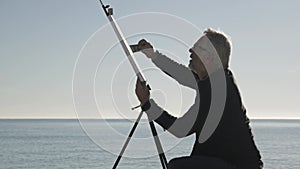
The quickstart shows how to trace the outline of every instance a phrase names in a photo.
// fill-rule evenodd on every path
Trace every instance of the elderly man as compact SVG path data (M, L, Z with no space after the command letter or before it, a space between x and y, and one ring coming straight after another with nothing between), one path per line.
M246 115L246 111L242 103L241 97L237 86L234 80L232 73L229 69L229 59L231 52L231 45L230 41L224 33L208 28L200 38L189 51L191 60L188 67L179 64L168 58L157 51L155 51L150 43L144 40L139 41L138 47L160 69L183 85L191 88L197 91L195 102L187 112L181 117L174 117L162 108L157 105L153 99L150 99L150 93L147 87L138 80L136 84L136 94L142 106L142 109L147 113L149 120L153 120L171 133L178 137L184 137L192 134L196 134L196 138L191 155L187 157L181 157L173 159L168 163L168 169L197 169L220 169L230 169L234 168L239 169L261 169L263 165L260 154L254 142L249 124L249 120ZM207 128L213 128L205 123L209 118L214 119L215 127L205 140L201 136L207 132ZM216 100L223 97L219 93L224 93L224 100L215 104ZM212 114L220 114L215 116L216 118L208 117Z

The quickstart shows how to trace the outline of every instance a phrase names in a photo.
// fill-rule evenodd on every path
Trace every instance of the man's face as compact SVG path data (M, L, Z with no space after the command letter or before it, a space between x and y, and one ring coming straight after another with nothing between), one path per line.
M206 71L205 66L207 66L207 63L211 60L209 50L209 43L210 43L206 37L204 36L202 36L194 45L189 51L191 53L190 55L191 61L190 59L189 67L198 74L198 75L204 71Z

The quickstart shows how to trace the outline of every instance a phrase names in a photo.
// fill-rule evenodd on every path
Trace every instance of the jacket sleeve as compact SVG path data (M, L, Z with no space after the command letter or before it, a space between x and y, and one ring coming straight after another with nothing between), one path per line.
M165 73L174 79L179 83L185 86L189 87L193 89L197 89L197 84L195 76L195 74L187 67L172 60L166 56L156 51L155 53L155 57L151 57L153 58L151 59L154 64Z
M146 112L148 116L149 121L155 120L154 121L156 122L175 136L180 138L185 137L194 133L195 131L194 127L196 122L198 113L198 109L199 107L197 103L194 103L191 107L182 117L178 117L178 118L171 115L166 111L157 105L153 99L150 99L150 107Z

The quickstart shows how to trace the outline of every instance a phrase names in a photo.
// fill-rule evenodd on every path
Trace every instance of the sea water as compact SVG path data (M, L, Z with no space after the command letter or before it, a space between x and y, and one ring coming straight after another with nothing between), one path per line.
M0 168L7 169L23 168L34 169L47 168L51 169L59 168L63 169L74 168L101 169L112 168L115 161L134 122L130 120L0 120ZM255 141L261 153L266 169L300 169L300 120L251 120L251 125ZM154 142L147 122L141 120L117 168L128 169L157 169L161 167ZM195 137L192 135L183 139L178 139L163 130L158 126L156 126L164 149L168 160L180 156L185 156L190 154Z

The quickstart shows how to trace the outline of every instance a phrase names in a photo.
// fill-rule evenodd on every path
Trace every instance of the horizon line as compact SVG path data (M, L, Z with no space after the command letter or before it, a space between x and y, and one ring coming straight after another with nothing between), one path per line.
M40 117L24 118L12 118L6 117L4 118L0 117L0 120L135 120L135 118L128 119L124 118L64 118L60 117L48 118ZM247 117L251 120L300 120L300 117ZM147 118L140 118L143 120L147 120Z

